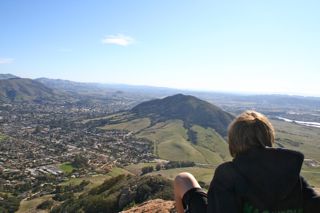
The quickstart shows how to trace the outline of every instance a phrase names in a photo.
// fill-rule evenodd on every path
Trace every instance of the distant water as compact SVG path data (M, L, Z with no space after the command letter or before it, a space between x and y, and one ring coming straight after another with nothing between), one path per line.
M302 121L292 120L282 117L278 117L280 116L276 117L281 120L283 120L287 122L297 123L298 124L310 127L313 127L320 128L320 123L316 122L308 122Z

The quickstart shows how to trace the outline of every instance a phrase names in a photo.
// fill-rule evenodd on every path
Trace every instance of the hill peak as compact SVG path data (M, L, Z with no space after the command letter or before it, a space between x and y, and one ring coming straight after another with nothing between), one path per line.
M9 74L0 74L0 80L7 79L19 78L20 77L7 73Z
M9 78L1 79L0 80L1 81L0 88L0 100L7 101L33 101L37 100L37 101L50 99L54 97L55 95L54 91L41 83L28 78L10 77L10 73L7 77Z
M214 105L210 103L193 96L189 95L179 94L174 95L166 97L162 99L157 99L141 103L132 109L131 112L135 114L139 117L149 117L154 122L158 122L175 119L183 120L185 126L189 127L193 125L199 125L205 127L210 127L215 129L220 135L226 136L227 127L232 120L233 116Z

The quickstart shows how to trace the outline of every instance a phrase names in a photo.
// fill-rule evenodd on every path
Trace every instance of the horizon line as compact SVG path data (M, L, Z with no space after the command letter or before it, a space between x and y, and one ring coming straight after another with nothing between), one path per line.
M150 87L160 89L175 90L189 92L211 93L218 93L236 95L248 95L252 96L257 95L270 95L268 96L277 95L292 96L301 97L316 98L320 98L320 94L315 94L296 92L289 93L281 92L263 92L241 91L235 91L217 90L207 89L185 88L181 88L166 86L157 85L137 84L132 83L110 82L106 82L88 81L74 80L59 78L43 77L22 77L9 73L0 73L0 74L5 75L13 75L17 77L18 78L22 78L34 80L43 78L51 80L56 80L69 81L77 83L90 84L114 85L122 86L141 87Z

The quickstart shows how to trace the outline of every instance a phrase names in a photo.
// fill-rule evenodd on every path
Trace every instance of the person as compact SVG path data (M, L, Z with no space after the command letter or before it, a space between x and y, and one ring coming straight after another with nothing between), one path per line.
M230 154L234 159L230 162L225 162L216 169L207 194L202 188L192 174L185 172L179 174L174 181L174 189L177 213L203 213L201 212L213 213L320 213L320 197L299 174L305 157L300 152L278 148L273 148L275 139L274 129L266 116L254 111L245 111L234 120L230 125L228 131L228 141Z

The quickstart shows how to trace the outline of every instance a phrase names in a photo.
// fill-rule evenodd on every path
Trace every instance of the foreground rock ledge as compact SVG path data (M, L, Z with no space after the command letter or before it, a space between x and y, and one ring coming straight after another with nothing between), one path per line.
M160 199L154 199L156 200L151 200L147 201L128 210L120 212L123 213L151 213L149 212L158 213L174 213L176 212L175 207L175 202L173 201L167 201Z
M128 210L120 212L123 213L151 213L149 212L156 213L176 213L175 206L175 202L173 201L168 201L160 199L154 199L156 200L151 200L147 201ZM315 188L319 195L320 193L320 188Z

